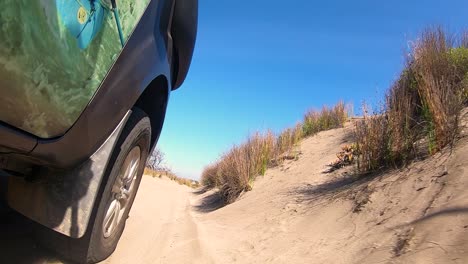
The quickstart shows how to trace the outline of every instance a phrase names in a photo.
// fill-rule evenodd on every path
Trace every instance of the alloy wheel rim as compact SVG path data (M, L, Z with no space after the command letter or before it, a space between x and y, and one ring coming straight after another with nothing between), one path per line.
M111 201L107 207L102 226L103 236L106 238L110 237L117 229L117 227L122 220L122 216L127 208L130 199L135 189L135 182L140 161L141 151L139 146L134 146L127 155L123 163L117 179L115 181L111 190Z

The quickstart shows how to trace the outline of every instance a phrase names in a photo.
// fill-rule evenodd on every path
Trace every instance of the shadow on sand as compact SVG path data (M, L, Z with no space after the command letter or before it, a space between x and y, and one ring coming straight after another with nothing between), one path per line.
M0 263L66 263L57 256L57 255L41 246L36 242L34 234L39 225L1 204L0 207Z
M397 226L396 228L401 228L403 227L416 225L436 218L447 216L457 216L461 214L468 214L468 208L466 207L450 207L452 208L447 208L442 210L430 213L422 217L408 223L406 223L402 225ZM468 228L467 224L464 228Z
M7 178L1 175L0 176L0 258L0 263L67 263L54 253L44 248L36 241L35 234L39 227L41 226L9 208L6 204L5 193L6 192Z
M289 194L296 196L300 200L306 202L310 204L315 203L320 200L326 201L334 199L348 195L352 192L355 192L364 189L366 189L369 183L375 180L379 180L384 173L380 172L363 175L349 174L345 174L319 185L306 184L306 185L293 189Z
M214 192L214 193L208 195L204 197L199 201L201 201L199 205L193 206L194 210L197 212L203 213L207 213L215 211L225 206L226 204L225 200L223 198L218 192ZM192 192L196 195L200 195L205 194L208 190L205 188Z

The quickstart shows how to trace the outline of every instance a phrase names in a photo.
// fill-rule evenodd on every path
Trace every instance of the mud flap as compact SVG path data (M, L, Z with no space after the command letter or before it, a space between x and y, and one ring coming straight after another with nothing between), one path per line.
M27 217L43 225L67 236L74 238L79 238L83 236L87 229L96 199L107 165L119 136L131 112L129 110L122 120L102 146L87 160L82 164L76 168L68 171L53 171L44 169L38 173L36 181L28 181L18 177L10 177L8 184L7 200L10 207Z

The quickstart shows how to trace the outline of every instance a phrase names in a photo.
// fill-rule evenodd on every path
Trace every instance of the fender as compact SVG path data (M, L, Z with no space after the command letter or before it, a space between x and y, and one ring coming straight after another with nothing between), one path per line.
M24 178L18 177L9 177L7 199L9 206L25 216L51 229L70 237L79 238L83 236L86 232L93 209L106 168L116 143L127 120L131 113L129 110L114 130L111 135L104 143L91 157L78 167L71 170L59 171L51 171L49 168L39 172L37 180L33 181L29 181Z
M198 0L176 0L175 4L173 21L171 30L175 49L174 54L175 54L173 70L173 90L174 90L180 87L186 78L191 62L194 50L196 40L198 24Z

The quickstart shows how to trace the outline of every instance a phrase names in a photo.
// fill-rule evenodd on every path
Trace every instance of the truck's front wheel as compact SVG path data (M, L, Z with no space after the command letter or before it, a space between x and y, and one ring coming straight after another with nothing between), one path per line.
M140 183L150 148L151 132L150 121L146 113L139 109L135 108L122 131L110 157L95 203L87 229L83 237L77 239L68 237L43 227L38 227L37 237L43 244L66 258L78 263L95 263L105 259L113 253L122 234Z
M142 110L135 109L128 121L114 149L114 154L110 162L112 162L108 168L106 173L107 179L98 204L94 222L91 222L92 226L90 237L87 262L95 262L100 261L108 257L115 249L122 233L124 229L126 220L136 195L143 173L150 146L151 132L150 120Z

